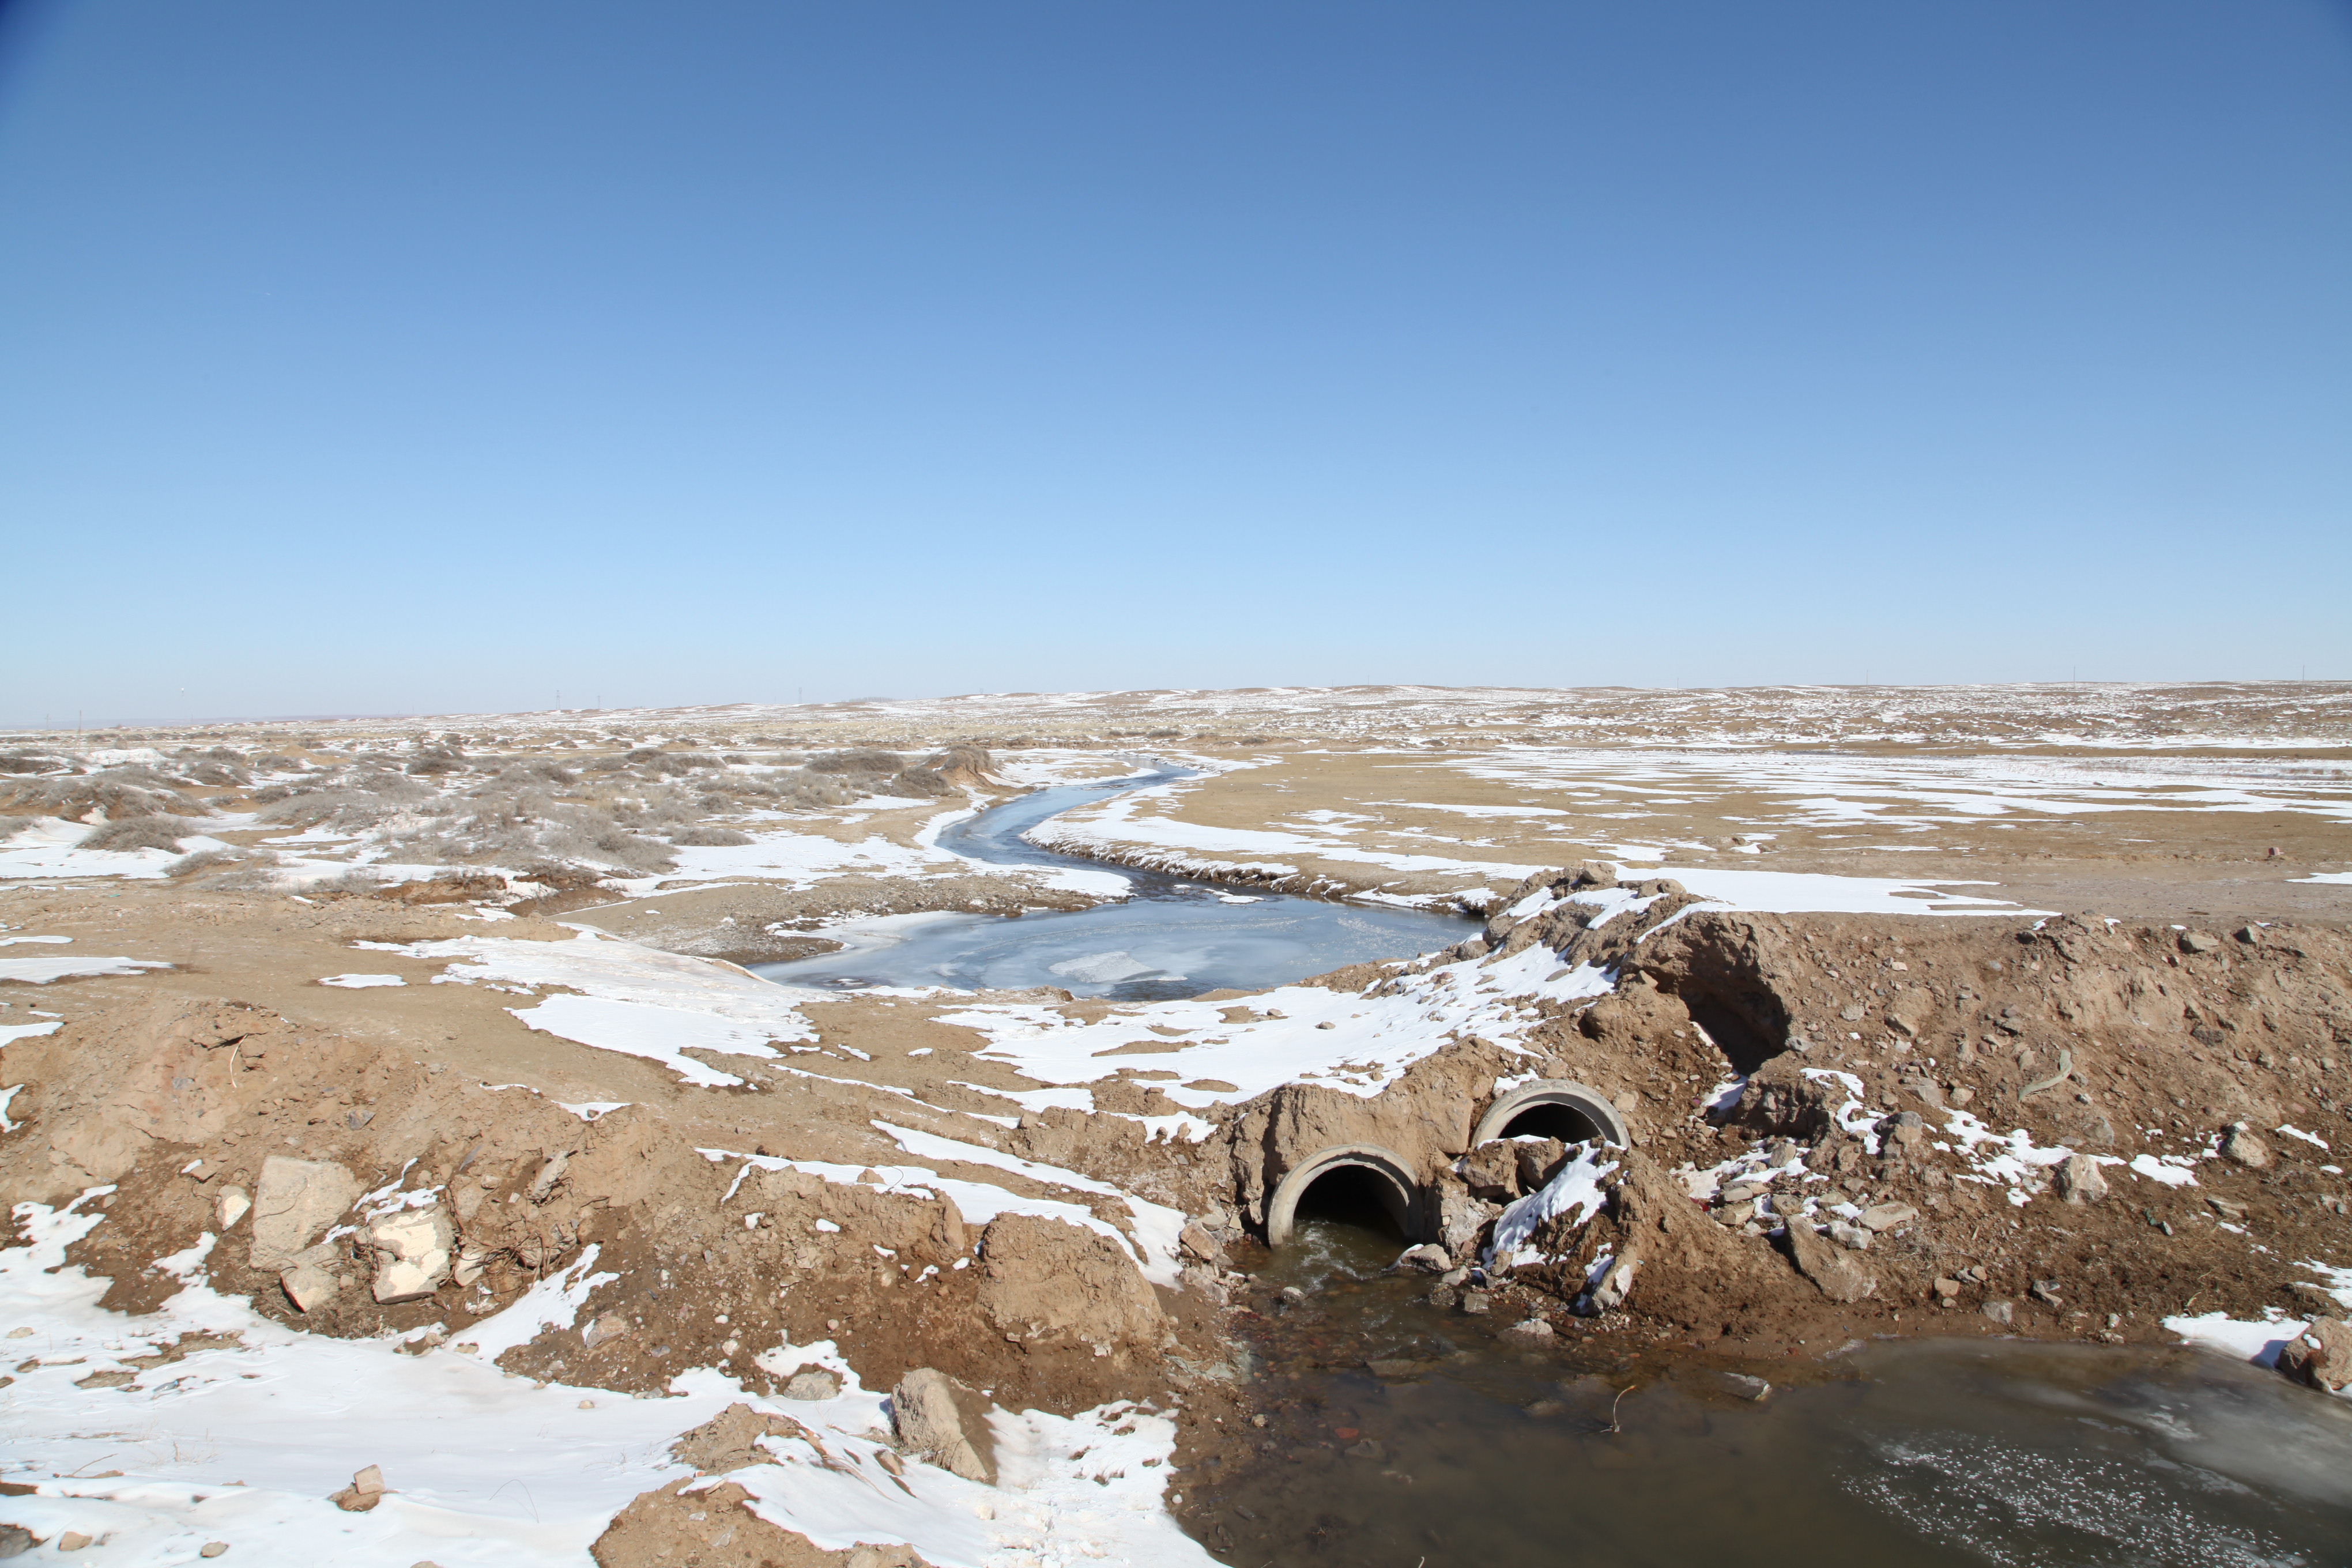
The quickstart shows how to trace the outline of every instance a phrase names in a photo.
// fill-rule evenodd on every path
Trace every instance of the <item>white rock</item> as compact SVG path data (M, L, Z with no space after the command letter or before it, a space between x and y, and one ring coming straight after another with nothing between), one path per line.
M279 1269L349 1208L362 1190L357 1179L345 1167L331 1162L310 1162L273 1155L264 1162L254 1204L250 1261L257 1269Z
M372 1288L375 1301L383 1305L427 1297L451 1271L454 1231L447 1215L436 1206L402 1212L371 1225L367 1236L378 1259Z
M216 1207L218 1229L225 1232L234 1227L243 1216L250 1211L253 1205L249 1195L240 1187L231 1186L224 1189L219 1195Z

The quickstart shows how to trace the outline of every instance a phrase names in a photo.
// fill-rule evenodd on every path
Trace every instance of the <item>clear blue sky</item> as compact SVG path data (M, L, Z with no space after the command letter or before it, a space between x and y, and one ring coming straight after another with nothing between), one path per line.
M0 721L530 707L1077 688L1420 680L1466 685L2352 676L2352 9L2313 0L1605 4L600 3L19 2L0 36Z

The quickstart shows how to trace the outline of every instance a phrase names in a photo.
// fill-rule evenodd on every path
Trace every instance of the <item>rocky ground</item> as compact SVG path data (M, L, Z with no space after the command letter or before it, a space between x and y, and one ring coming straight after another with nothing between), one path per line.
M89 1279L88 1311L25 1284L10 1302L42 1349L6 1375L30 1426L8 1481L36 1534L102 1502L123 1542L194 1524L209 1502L122 1501L141 1486L226 1482L179 1450L110 1479L85 1433L100 1417L171 1426L204 1380L331 1340L405 1378L482 1376L500 1389L617 1395L681 1402L677 1422L578 1500L573 1541L493 1543L509 1560L894 1564L919 1561L1184 1560L1180 1479L1286 1443L1278 1380L1251 1381L1250 1364L1398 1359L1349 1332L1340 1301L1287 1299L1262 1281L1268 1209L1281 1178L1332 1147L1379 1146L1411 1167L1433 1243L1401 1264L1460 1331L1567 1362L1671 1356L1748 1368L1881 1333L2029 1334L2146 1344L2270 1331L2291 1374L2333 1388L2351 1376L2352 1221L2346 1218L2352 962L2346 862L2336 690L2110 702L2063 738L2144 742L2122 784L2053 755L2032 800L2013 774L1952 765L1995 706L1956 699L1885 767L1844 756L1833 811L1821 779L1620 756L1604 799L1599 765L1526 751L1558 700L1301 702L1241 694L1181 723L1100 723L1104 712L1173 714L1172 699L971 713L697 717L688 733L576 721L113 738L106 749L28 740L0 759L19 822L0 847L0 1189L24 1229L16 1254ZM1205 779L1063 840L1106 861L1178 853L1192 872L1478 908L1488 921L1453 952L1196 1003L1108 1004L1055 994L823 995L765 986L732 965L807 952L843 921L915 910L1071 908L1104 886L960 863L926 847L929 824L1033 783L1118 773L1135 744L1195 759ZM1579 1146L1539 1131L1474 1145L1480 1109L1530 1079L1588 1085L1624 1117L1631 1147ZM1770 737L1829 719L1717 694L1681 721ZM284 1504L391 1526L412 1505L341 1484ZM2227 784L2149 772L2199 722ZM1918 828L1936 849L1843 848L1833 820L1867 796L1871 844ZM1608 710L1645 747L1671 727L1623 697ZM339 1476L383 1460L394 1489L421 1485L383 1455L338 1447ZM1252 831L1314 841L1297 853L1214 837ZM1080 1505L1095 1493L1139 1500L1108 1522ZM446 1479L434 1506L489 1517ZM2048 749L2049 722L1999 744Z

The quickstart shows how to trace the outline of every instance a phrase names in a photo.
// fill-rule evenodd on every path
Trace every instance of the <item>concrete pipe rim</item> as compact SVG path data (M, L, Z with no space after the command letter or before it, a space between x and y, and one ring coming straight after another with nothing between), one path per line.
M1412 1166L1396 1152L1377 1144L1332 1145L1316 1152L1288 1171L1276 1185L1267 1203L1265 1227L1268 1247L1280 1248L1293 1237L1297 1205L1316 1181L1334 1170L1349 1167L1367 1169L1391 1183L1402 1201L1401 1225L1410 1241L1423 1240L1424 1200L1422 1183L1413 1176Z
M1631 1131L1622 1112L1608 1097L1591 1086L1569 1079L1539 1079L1515 1088L1495 1100L1479 1122L1471 1145L1475 1148L1501 1136L1512 1121L1528 1110L1549 1104L1570 1111L1593 1126L1603 1142L1621 1147L1630 1146Z

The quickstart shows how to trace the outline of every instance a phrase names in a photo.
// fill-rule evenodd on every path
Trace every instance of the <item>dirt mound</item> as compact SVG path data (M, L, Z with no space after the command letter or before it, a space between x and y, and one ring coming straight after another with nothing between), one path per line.
M775 1161L712 1161L646 1106L622 1107L590 1121L526 1089L499 1089L236 1001L158 999L130 1009L107 1029L18 1042L7 1051L17 1131L0 1148L0 1189L10 1201L56 1202L110 1183L106 1222L74 1247L73 1259L114 1280L104 1305L144 1311L180 1287L148 1266L215 1231L225 1237L208 1262L217 1289L251 1296L258 1311L320 1333L369 1335L445 1326L446 1342L463 1352L467 1329L596 1248L598 1270L616 1276L591 1294L575 1328L551 1331L500 1359L509 1370L633 1392L658 1391L687 1367L720 1366L766 1393L798 1369L761 1363L769 1349L833 1340L860 1375L887 1387L908 1367L929 1365L1019 1405L1067 1412L1154 1391L1171 1325L1126 1251L1094 1232L1051 1219L1000 1216L979 1252L952 1199L937 1190L890 1189L882 1176L835 1181Z
M738 1483L679 1480L639 1496L622 1510L589 1550L599 1568L671 1568L687 1563L700 1568L930 1568L926 1560L908 1547L862 1545L844 1551L821 1551L802 1534L769 1523L749 1507L751 1494Z

